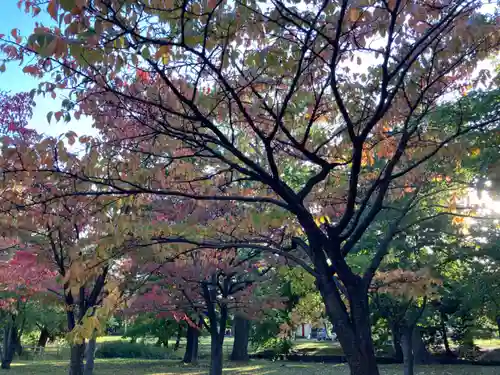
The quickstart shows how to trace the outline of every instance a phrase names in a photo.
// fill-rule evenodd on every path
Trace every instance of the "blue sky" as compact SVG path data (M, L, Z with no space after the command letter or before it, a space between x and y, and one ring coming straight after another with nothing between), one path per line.
M53 99L48 96L47 98L39 97L35 98L36 105L33 117L30 122L29 126L36 129L40 132L53 136L57 136L71 129L77 132L78 135L91 133L90 121L86 118L79 121L73 120L69 123L48 123L46 116L48 112L59 110L61 101L59 98ZM32 32L35 26L35 22L41 22L48 25L52 20L46 16L40 16L33 18L31 14L24 13L24 9L20 11L17 5L17 0L0 0L2 3L2 7L0 11L0 34L4 34L9 35L13 28L18 28L21 35L26 36ZM39 81L23 73L22 68L17 64L9 63L6 72L0 75L0 90L7 91L13 93L27 91L37 87Z

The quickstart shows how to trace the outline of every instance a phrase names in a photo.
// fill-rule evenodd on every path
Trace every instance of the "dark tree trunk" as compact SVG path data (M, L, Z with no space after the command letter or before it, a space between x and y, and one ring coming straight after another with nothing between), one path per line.
M96 345L96 340L95 336L91 338L86 346L85 351L85 358L84 375L92 375L93 373L94 368L94 364Z
M2 356L1 367L3 369L10 369L11 364L13 360L16 351L17 343L17 328L13 317L12 319L7 325L4 330L3 346L2 350L3 350Z
M223 363L223 348L224 332L224 328L220 326L220 333L216 327L211 329L211 349L210 368L209 375L222 375Z
M70 364L69 375L84 375L84 365L83 361L85 352L85 344L75 344L71 346L70 357Z
M248 361L249 357L248 352L248 343L249 339L250 321L240 316L236 315L234 319L234 340L232 352L230 358L233 361Z
M452 352L450 348L448 339L446 326L445 321L445 316L442 312L441 314L441 318L440 327L444 345L446 355L450 357L454 357L454 353Z
M21 343L21 339L22 331L19 331L15 330L13 340L14 338L14 343L15 353L19 356L21 356L23 352L23 347Z
M180 343L182 336L182 326L180 323L178 326L176 341L174 347L174 351L177 351L179 349Z
M47 328L45 327L44 326L41 330L37 346L40 347L45 347L49 339L50 335L50 334Z
M196 363L198 358L199 334L199 330L191 325L188 325L186 337L187 343L184 357L183 362L188 363Z
M391 332L393 344L394 354L394 359L398 361L399 362L403 362L404 357L403 355L403 351L401 343L401 330L398 324L391 324Z
M403 350L404 375L414 375L414 361L413 340L412 333L413 329L409 328L404 330L401 336L401 343Z
M428 351L423 341L421 332L418 326L414 328L412 338L412 342L414 357L414 362L417 364L428 364L432 363L432 356Z
M371 333L370 313L368 302L368 296L362 285L351 286L346 289L349 295L350 316L347 311L333 280L329 277L318 281L320 291L324 300L328 316L343 350L350 368L351 375L379 375Z
M496 320L498 330L498 334L500 338L500 316L498 316L497 315Z

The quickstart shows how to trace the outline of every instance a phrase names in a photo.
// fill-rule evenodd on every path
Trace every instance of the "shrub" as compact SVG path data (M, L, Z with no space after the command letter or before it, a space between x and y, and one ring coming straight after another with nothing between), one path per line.
M131 358L154 359L166 359L170 357L170 352L164 348L136 343L124 342L104 342L106 343L99 344L95 354L96 358Z
M261 353L271 353L277 357L284 355L290 354L293 344L291 340L278 338L273 338L268 340L259 347Z

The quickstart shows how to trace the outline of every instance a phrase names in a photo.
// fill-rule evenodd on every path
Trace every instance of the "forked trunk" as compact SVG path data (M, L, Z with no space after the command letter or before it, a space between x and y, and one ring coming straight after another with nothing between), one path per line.
M70 357L70 362L69 375L84 375L84 365L83 361L85 350L85 344L74 344L71 346Z
M414 362L413 339L412 334L413 329L408 329L403 332L401 338L401 342L403 350L404 366L404 375L414 375Z
M250 324L249 320L248 320L243 317L236 315L234 319L234 340L233 347L230 359L233 361L248 361L249 357L248 352L248 345Z
M368 299L367 293L363 293L363 286L349 287L349 293L350 317L332 279L322 281L319 286L326 308L329 318L346 357L350 369L351 375L379 375L371 333L371 329Z

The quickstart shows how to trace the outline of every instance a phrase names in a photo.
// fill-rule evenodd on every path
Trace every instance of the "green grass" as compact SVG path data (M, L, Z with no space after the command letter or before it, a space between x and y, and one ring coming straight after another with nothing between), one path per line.
M312 355L342 355L343 353L342 349L338 343L329 341L323 341L305 340L301 339L295 341L293 349L303 354Z
M202 375L207 374L206 362L197 367L183 365L178 362L170 361L111 360L96 360L95 375L175 375L179 374L190 375ZM252 361L247 364L232 364L228 363L224 371L224 375L333 375L349 375L347 365L323 364L307 364L261 361ZM55 361L40 361L38 362L20 362L14 364L9 374L22 375L67 375L67 362ZM471 366L423 366L417 368L416 375L495 375L500 373L500 368ZM381 375L402 375L402 368L398 366L381 366Z

